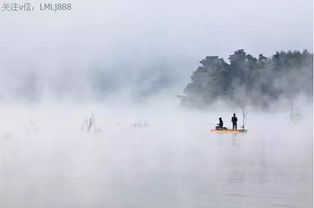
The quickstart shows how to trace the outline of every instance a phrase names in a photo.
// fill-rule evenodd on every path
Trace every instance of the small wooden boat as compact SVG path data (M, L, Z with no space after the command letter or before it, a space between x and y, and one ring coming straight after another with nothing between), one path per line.
M209 131L210 133L223 134L236 134L243 133L247 133L247 130L245 129L239 129L235 130L229 129L224 129L216 130L218 129L213 129Z

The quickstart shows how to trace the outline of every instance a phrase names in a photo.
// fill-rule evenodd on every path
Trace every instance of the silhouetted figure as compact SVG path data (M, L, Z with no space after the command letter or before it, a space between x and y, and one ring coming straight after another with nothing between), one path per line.
M237 130L237 122L238 120L235 113L234 112L232 119L231 117L232 124L232 128L233 130Z
M216 130L222 130L223 128L223 121L221 117L219 117L219 123L217 125L219 126L216 126Z

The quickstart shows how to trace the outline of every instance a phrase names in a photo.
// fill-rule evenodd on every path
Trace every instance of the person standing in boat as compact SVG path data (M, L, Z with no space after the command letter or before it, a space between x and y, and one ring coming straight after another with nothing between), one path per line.
M238 120L235 113L234 112L232 119L231 117L232 124L232 128L233 130L237 130L237 122Z

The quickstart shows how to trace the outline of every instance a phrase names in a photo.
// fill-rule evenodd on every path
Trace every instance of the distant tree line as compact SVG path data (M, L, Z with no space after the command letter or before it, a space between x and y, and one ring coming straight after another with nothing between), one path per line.
M293 99L302 94L312 97L313 91L313 55L305 50L302 52L298 51L278 52L270 57L266 57L261 54L257 57L252 56L242 49L234 52L229 58L229 64L224 59L217 56L208 56L204 59L200 61L201 65L193 73L191 77L191 82L187 84L184 90L184 95L182 99L182 104L191 107L206 107L215 102L220 100L237 105L252 105L262 107L267 107L273 103L283 98L288 99Z

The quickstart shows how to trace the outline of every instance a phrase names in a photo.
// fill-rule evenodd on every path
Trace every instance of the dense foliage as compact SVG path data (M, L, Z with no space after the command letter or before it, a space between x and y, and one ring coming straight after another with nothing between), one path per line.
M306 51L301 52L297 51L279 52L270 57L266 57L260 54L258 58L252 56L242 49L229 56L229 63L225 62L224 59L217 56L208 56L204 59L200 61L201 65L191 76L191 81L186 87L184 91L185 95L182 100L182 104L186 106L199 107L205 107L217 101L221 100L238 105L249 104L262 107L267 107L273 102L277 101L282 98L293 99L299 95L302 94L312 97L313 89L313 55Z

